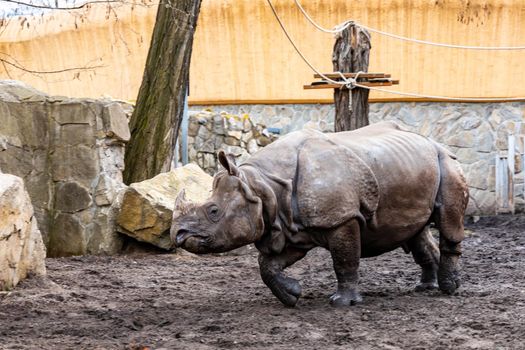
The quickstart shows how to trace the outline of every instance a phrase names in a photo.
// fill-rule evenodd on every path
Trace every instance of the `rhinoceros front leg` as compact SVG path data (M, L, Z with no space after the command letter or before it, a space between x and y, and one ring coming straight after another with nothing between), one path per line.
M290 277L286 277L283 273L284 268L289 266L306 256L307 250L287 248L277 255L271 255L260 253L259 260L260 273L263 281L270 289L275 296L286 306L295 306L301 294L301 287L298 281Z
M352 220L351 222L340 227L331 233L328 240L328 247L332 256L334 269L337 277L338 285L336 293L331 296L330 301L332 305L337 307L353 305L363 300L358 291L358 285L359 277L358 270L361 251L360 242L360 230L358 220Z

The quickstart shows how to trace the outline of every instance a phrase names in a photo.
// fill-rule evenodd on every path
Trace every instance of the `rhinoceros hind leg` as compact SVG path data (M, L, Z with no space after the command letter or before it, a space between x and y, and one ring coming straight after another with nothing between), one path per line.
M460 284L458 264L461 253L461 243L464 238L464 229L463 225L464 215L468 201L468 188L461 170L459 164L446 155L440 154L440 165L441 175L440 184L437 196L437 204L434 212L435 220L440 233L440 240L439 244L440 258L438 273L438 282L440 290L447 294L453 294Z
M408 241L407 245L413 256L416 263L421 266L422 272L420 281L415 288L415 291L422 291L436 289L438 288L437 274L439 263L439 253L438 248L427 226L425 227L422 232Z
M360 245L360 230L358 220L352 220L349 224L343 225L330 234L328 241L328 248L331 252L334 268L338 283L338 287L336 293L331 296L330 302L333 306L340 307L352 305L363 301L358 291L358 285L359 277L358 270L361 250Z
M268 255L261 253L259 256L259 262L260 272L263 282L269 287L272 292L284 305L292 307L295 306L298 301L301 294L301 287L298 281L290 277L286 277L283 273L284 268L288 267L304 257L308 250L288 248L278 255Z

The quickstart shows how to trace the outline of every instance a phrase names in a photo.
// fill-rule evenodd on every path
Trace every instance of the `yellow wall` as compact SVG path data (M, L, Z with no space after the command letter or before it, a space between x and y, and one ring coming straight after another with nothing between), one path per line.
M95 6L88 10L32 18L23 23L23 19L14 19L0 28L0 53L9 54L26 67L35 70L52 70L89 65L103 65L95 70L48 75L35 75L8 68L9 75L0 63L0 77L19 79L52 94L95 97L106 95L127 100L136 99L156 11L155 6L121 6L109 11L107 6ZM303 90L302 86L312 81L312 73L293 50L281 31L265 0L203 0L192 56L190 98L193 103L271 102L331 101L331 90L318 91ZM302 0L304 7L322 25L329 27L351 18L375 28L402 35L439 42L469 45L513 46L525 45L525 1L521 0L426 0ZM525 96L525 51L472 51L443 48L407 43L373 34L370 71L390 73L401 80L401 85L389 89L461 97L510 97ZM332 35L319 32L307 22L291 0L274 0L277 10L297 43L314 65L326 72L331 71ZM372 93L373 99L398 99L396 95ZM12 59L0 54L0 58Z

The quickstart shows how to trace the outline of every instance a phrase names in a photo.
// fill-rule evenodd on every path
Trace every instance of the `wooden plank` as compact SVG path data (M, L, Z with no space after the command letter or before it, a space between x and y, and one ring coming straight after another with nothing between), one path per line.
M320 82L316 82L315 84L308 85L304 85L303 88L306 89L337 89L341 88L341 85L337 84ZM399 80L391 80L393 81L377 82L360 82L359 84L366 86L376 87L385 86L390 86L399 84ZM344 86L343 89L347 89Z
M392 74L380 73L361 73L360 75L359 73L359 78L390 78ZM338 73L323 73L324 76L334 80L337 79L341 79L341 75ZM347 78L353 78L355 77L357 73L343 73L344 77ZM323 77L322 76L318 74L314 74L314 78L318 79L322 79Z
M368 79L363 82L394 82L400 83L399 82L399 80L387 78L374 78L372 79Z

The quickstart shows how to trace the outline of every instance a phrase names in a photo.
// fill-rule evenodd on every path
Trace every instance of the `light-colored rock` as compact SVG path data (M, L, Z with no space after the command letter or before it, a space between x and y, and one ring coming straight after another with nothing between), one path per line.
M485 122L480 125L477 130L477 135L475 148L480 152L490 153L495 148L493 132L489 124Z
M228 130L227 133L227 135L238 140L240 140L242 136L242 130Z
M7 174L0 174L0 290L5 290L16 286L19 281L30 275L44 275L46 271L45 266L45 249L36 219L33 214L33 208L21 178Z
M202 168L206 170L207 169L216 169L217 164L216 163L216 158L215 154L210 153L207 153L203 154L203 164Z
M116 139L122 141L129 141L131 136L125 111L120 103L115 102L110 104L105 108L103 113L104 127L105 132L108 137Z
M478 154L475 149L471 148L461 148L455 153L457 157L459 162L463 164L471 164L477 162L479 159Z
M241 137L241 141L246 142L248 142L252 137L253 139L253 133L250 128L250 130L247 131L243 133L243 135Z
M101 174L98 179L96 186L95 184L94 194L93 194L95 202L98 206L106 206L111 205L114 201L118 192L126 186L124 184L112 178L105 174Z
M463 147L472 147L474 146L476 141L475 140L474 133L469 130L451 134L448 138L445 139L444 143L450 146Z
M484 190L488 190L488 182L489 178L490 164L485 161L481 160L469 165L463 165L465 169L465 175L468 185L473 188Z
M254 139L250 139L247 144L247 149L250 154L253 154L259 150L259 147L256 140Z
M496 213L496 199L495 192L484 191L473 188L469 189L470 194L469 207L467 209L467 215L470 215L478 213L483 213L486 215L491 215ZM473 212L470 211L470 207L476 208Z
M35 99L35 101L41 101L47 99L48 95L43 93L20 81L12 80L2 80L2 87L0 90L0 99L5 100L11 102L28 100L29 99ZM37 98L33 97L37 94Z
M241 143L240 139L230 136L224 138L224 143L227 145L235 146L239 146Z
M172 249L172 243L169 236L169 230L171 225L172 213L176 197L181 190L185 189L187 199L196 202L201 202L210 197L212 185L212 177L192 163L169 172L160 174L151 179L132 184L124 191L120 208L116 219L119 231L140 241L146 242L167 250Z

